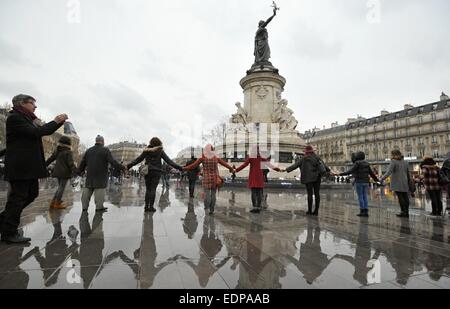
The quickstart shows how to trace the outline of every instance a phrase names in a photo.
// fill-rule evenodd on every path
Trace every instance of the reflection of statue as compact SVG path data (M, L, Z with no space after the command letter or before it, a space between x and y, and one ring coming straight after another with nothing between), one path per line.
M274 6L273 14L267 21L263 21L263 20L259 22L259 27L256 33L255 40L255 48L254 52L255 60L255 64L262 65L266 64L271 65L269 61L271 57L271 53L268 41L268 32L266 28L267 26L272 20L276 15L277 8Z
M237 113L232 116L232 118L231 122L234 124L241 124L245 126L247 125L248 115L244 108L242 108L242 106L240 102L238 102L235 104L238 109Z

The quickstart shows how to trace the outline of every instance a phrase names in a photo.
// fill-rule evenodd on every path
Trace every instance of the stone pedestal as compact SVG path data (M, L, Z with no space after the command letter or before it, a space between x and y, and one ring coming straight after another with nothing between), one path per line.
M261 71L252 73L243 78L240 82L241 87L244 89L244 108L248 115L247 121L250 123L264 123L268 124L273 123L272 117L276 103L281 100L281 95L284 89L286 82L285 78L278 74L271 71Z

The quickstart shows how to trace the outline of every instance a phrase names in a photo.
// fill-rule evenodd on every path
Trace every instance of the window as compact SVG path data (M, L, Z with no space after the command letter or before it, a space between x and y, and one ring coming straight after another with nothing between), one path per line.
M435 132L437 131L437 129L436 125L432 125L432 131Z
M419 116L418 119L418 123L421 124L423 123L423 116Z
M423 139L424 138L420 137L418 139L418 144L421 145L423 144Z
M432 142L433 144L437 144L437 136L433 135L435 136L432 136Z
M437 118L435 113L432 113L431 115L432 121L436 121L436 117Z
M433 150L433 157L435 158L439 158L440 157L439 152L439 150Z
M411 146L411 140L409 139L406 140L406 145L409 146Z
M437 110L438 106L438 104L434 104L433 106L433 110Z
M394 121L394 128L397 128L398 126L398 125L397 121Z
M450 143L450 134L448 134L447 137L447 141L449 141Z

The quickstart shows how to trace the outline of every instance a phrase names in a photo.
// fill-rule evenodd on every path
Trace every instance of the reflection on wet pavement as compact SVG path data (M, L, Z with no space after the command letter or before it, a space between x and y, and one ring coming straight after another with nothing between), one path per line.
M95 213L94 204L88 213L81 213L80 192L67 192L66 203L71 206L65 211L48 211L48 204L54 190L50 187L43 187L39 199L23 213L22 231L33 240L29 246L9 246L0 243L0 288L68 288L73 289L102 288L157 289L161 288L218 289L377 288L450 288L450 243L448 219L429 217L430 204L422 194L413 201L410 220L396 218L397 202L388 191L373 190L370 195L370 218L360 218L356 216L359 210L356 197L352 190L323 191L323 203L319 218L304 217L307 208L305 191L266 190L264 204L267 209L259 215L251 214L250 193L244 189L223 189L218 193L217 211L214 217L204 213L202 191L191 200L186 188L173 183L171 190L158 189L157 213L145 215L143 209L145 188L137 182L128 182L121 187L113 186L108 189L108 213ZM5 206L5 190L0 194L0 205Z

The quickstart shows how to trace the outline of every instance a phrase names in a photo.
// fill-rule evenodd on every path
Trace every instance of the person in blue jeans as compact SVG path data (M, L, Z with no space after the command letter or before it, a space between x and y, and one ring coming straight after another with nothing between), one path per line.
M373 177L371 178L378 183L379 181L377 177L371 168L369 163L365 159L365 152L358 152L354 158L354 164L352 168L348 171L344 173L339 174L339 176L347 176L352 175L354 179L355 183L355 188L357 192L360 206L360 214L357 216L364 217L369 217L368 203L368 199L369 177Z

